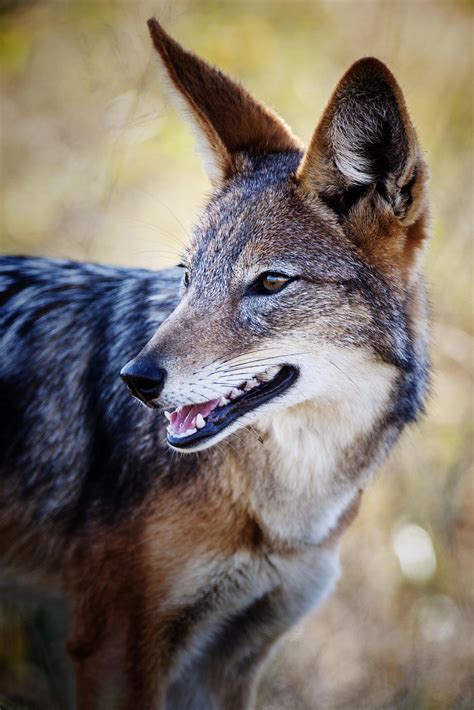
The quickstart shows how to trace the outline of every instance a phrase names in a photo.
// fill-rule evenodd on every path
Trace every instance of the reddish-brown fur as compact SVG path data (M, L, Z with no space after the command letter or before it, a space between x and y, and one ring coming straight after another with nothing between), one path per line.
M160 55L167 70L169 78L181 94L186 97L188 108L195 116L219 160L222 172L227 179L239 168L239 153L250 149L254 152L268 153L290 150L301 147L299 142L280 117L255 99L241 86L232 81L215 68L211 67L194 55L190 63L190 53L184 51L179 44L167 35L156 20L150 18L148 25L155 48Z
M425 164L419 153L418 143L414 129L409 118L402 92L392 73L377 59L364 59L354 64L342 78L337 86L313 135L307 152L298 171L298 179L303 189L317 201L322 194L332 195L351 186L351 180L335 168L334 151L337 138L333 133L333 124L335 117L342 112L342 107L351 101L354 82L365 82L375 75L381 97L386 93L394 96L401 121L406 142L404 149L404 165L396 184L401 188L412 180L411 203L405 212L397 214L382 207L374 213L373 202L378 199L373 190L352 209L345 225L346 233L357 246L362 250L373 265L393 279L401 279L401 287L405 286L417 252L426 237L426 194L425 187L427 172ZM351 121L351 115L349 111L345 121ZM346 128L341 118L341 132Z
M95 520L88 523L67 547L64 557L66 588L74 604L74 628L68 648L76 666L79 710L103 707L152 709L163 703L173 667L201 619L202 607L229 572L229 561L243 559L274 569L276 556L284 564L315 559L338 546L339 538L358 512L362 492L358 474L370 466L363 457L378 458L369 447L373 429L359 437L361 462L354 472L345 458L354 456L350 447L335 452L342 472L339 480L330 481L324 493L333 504L334 492L345 487L351 490L325 534L314 545L264 528L264 515L252 498L259 473L267 486L265 502L270 507L281 479L267 475L274 451L263 453L264 434L251 440L245 456L230 446L222 454L196 460L196 472L182 481L169 486L160 476L143 501L112 525ZM351 68L338 85L296 174L291 175L292 191L309 225L313 212L334 240L338 238L347 250L359 250L368 264L384 276L394 290L407 290L408 312L415 332L424 322L423 293L416 270L417 256L426 235L424 186L426 171L400 89L391 73L378 60L364 60ZM182 97L207 140L218 163L223 183L236 172L248 169L248 156L300 150L300 145L283 122L238 85L180 47L153 19L149 21L151 36L176 92ZM335 168L334 148L349 129L345 125L333 127L357 83L376 85L381 97L388 95L401 122L400 170L390 187L394 194L390 210L371 187L353 208L337 217L326 204L352 186L351 178ZM252 701L252 687L260 660L298 614L285 596L294 580L285 578L278 589L264 592L277 624L263 631L261 642L251 659L237 657L235 687L229 685L226 666L207 681L225 698L222 708L240 710ZM166 344L183 369L189 366L193 351L192 323L195 316L192 311L176 325L172 315L158 333L163 351ZM217 326L209 316L200 329L201 352L210 357L216 348L212 333L222 336L226 315L225 308L215 316ZM396 202L396 193L412 183L410 200ZM278 624L280 607L288 612L288 626ZM264 241L255 245L255 255L266 254ZM275 220L282 209L275 197ZM292 481L283 480L282 488L291 490ZM310 408L303 424L314 414ZM302 610L308 606L303 594Z
M173 658L174 644L179 645L185 640L176 638L182 629L185 634L186 608L179 605L159 610L159 606L175 591L177 579L187 563L206 554L224 559L243 549L251 552L260 541L261 533L244 506L245 495L239 502L229 489L218 481L211 486L207 477L202 476L190 484L168 492L158 489L135 511L132 519L127 519L113 531L93 526L72 549L66 564L68 585L75 600L75 631L68 648L78 665L79 708L92 708L107 690L114 689L120 697L120 707L151 707L157 702L165 688L166 675ZM125 668L125 677L116 671Z
M268 545L258 524L248 514L245 491L237 501L228 485L209 485L209 479L202 476L179 493L175 490L167 492L157 490L135 512L133 519L127 519L113 530L93 525L72 547L66 559L66 584L75 604L75 626L68 648L76 664L76 680L78 691L78 709L96 708L112 695L117 708L153 708L163 701L168 673L176 651L185 642L188 620L186 605L167 606L163 602L175 591L180 592L177 582L188 562L207 556L225 559L240 552L260 552ZM360 504L360 494L341 517L335 529L319 544L330 549L337 546L341 535L357 515ZM291 556L294 552L282 546L279 554ZM262 652L262 657L273 641L269 640ZM234 476L241 475L236 466Z

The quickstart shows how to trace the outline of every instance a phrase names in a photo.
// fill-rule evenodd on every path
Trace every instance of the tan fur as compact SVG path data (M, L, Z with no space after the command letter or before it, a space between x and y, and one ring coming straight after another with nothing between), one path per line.
M163 701L171 669L185 662L180 653L192 639L204 634L210 620L209 611L200 618L193 619L193 605L219 581L220 602L212 610L212 626L219 619L255 596L255 582L235 595L232 578L246 569L253 578L263 577L260 582L262 592L280 584L280 572L275 570L276 554L284 568L301 564L300 546L276 544L267 538L251 512L247 468L241 458L230 452L223 468L221 460L218 477L203 472L193 486L184 486L180 496L175 490L168 493L158 489L135 513L133 520L127 520L112 533L93 526L72 548L66 562L67 587L75 600L75 630L68 647L77 664L78 708L95 708L112 696L117 708L158 708ZM340 536L357 512L360 498L359 494L311 554L315 560L327 549L332 552L337 546ZM262 659L273 642L269 639L260 652ZM229 598L226 594L225 575L229 578ZM268 554L274 558L273 562L265 561ZM246 689L252 694L252 683Z
M180 46L152 19L148 23L162 70L180 107L184 108L209 157L211 178L219 191L203 217L186 255L189 285L180 302L137 357L153 358L167 373L159 404L174 407L225 396L229 389L265 373L274 363L294 367L299 376L286 391L232 422L208 444L197 444L186 467L180 458L168 458L142 501L110 523L93 514L56 559L64 566L66 590L74 604L74 628L68 648L77 668L78 710L106 707L126 709L246 710L254 707L257 681L268 653L285 632L332 590L339 574L338 549L340 538L357 514L363 489L412 414L399 413L411 395L401 388L413 354L421 356L426 345L426 309L419 262L426 231L425 166L400 88L387 68L375 59L357 61L341 79L305 153L284 122L235 83ZM262 272L296 267L305 291L263 316L255 304L243 309L243 296ZM389 167L378 165L362 143L367 137L360 115L366 103L377 106L385 100L393 133L387 138ZM261 183L250 181L262 158L281 154ZM374 111L372 131L383 138L383 121ZM376 282L370 301L357 278ZM166 424L157 415L156 424L164 441ZM283 172L284 160L292 161L290 174ZM393 319L380 325L382 314ZM391 332L395 321L401 333Z

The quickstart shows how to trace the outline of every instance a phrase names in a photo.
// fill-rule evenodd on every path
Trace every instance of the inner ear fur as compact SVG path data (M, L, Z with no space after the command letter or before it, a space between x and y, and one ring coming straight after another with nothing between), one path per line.
M353 64L339 82L316 129L298 170L298 181L307 193L317 194L342 220L350 217L353 211L364 198L369 199L373 209L390 214L405 226L412 224L419 216L426 170L414 129L409 117L401 90L392 74L382 62L374 58L364 58Z
M206 168L213 184L221 184L239 169L239 155L243 152L258 154L290 151L301 149L301 145L284 122L273 111L257 101L240 85L192 53L185 50L165 32L156 19L152 18L148 21L149 30L167 84L172 96L193 127L198 139L198 147L204 159Z

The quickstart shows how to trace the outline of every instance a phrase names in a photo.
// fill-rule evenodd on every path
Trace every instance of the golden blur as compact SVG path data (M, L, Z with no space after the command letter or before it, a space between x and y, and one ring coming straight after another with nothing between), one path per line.
M4 252L56 256L157 268L179 262L179 253L210 190L188 129L175 114L161 88L145 20L154 13L179 41L245 83L257 96L275 108L306 141L340 75L356 58L373 54L387 63L401 84L431 170L432 238L427 264L433 310L433 390L425 420L409 431L364 497L360 515L343 540L343 577L331 600L285 639L263 680L258 707L267 710L416 708L422 710L474 707L473 663L474 511L472 468L473 341L472 306L472 3L457 1L414 0L210 1L0 0L1 148L0 248ZM71 691L61 644L66 628L64 611L4 589L0 598L0 707L66 708Z

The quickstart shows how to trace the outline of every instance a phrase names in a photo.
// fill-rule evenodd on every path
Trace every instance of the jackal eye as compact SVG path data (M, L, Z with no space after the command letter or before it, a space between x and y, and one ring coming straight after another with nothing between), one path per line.
M270 295L279 292L286 286L297 278L278 272L264 272L258 276L249 289L249 293L256 295Z

